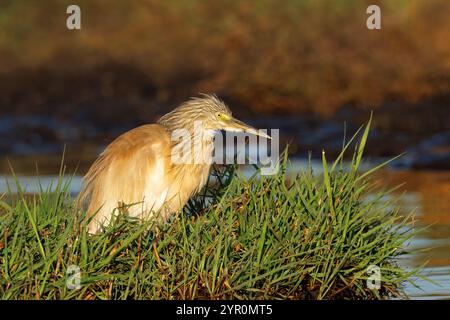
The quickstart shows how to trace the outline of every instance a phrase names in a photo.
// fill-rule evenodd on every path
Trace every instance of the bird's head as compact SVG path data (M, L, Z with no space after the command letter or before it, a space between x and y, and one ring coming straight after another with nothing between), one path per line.
M160 123L167 126L176 128L185 127L196 121L201 121L205 130L212 131L222 130L236 132L243 132L252 134L271 139L271 137L264 133L256 129L233 117L231 111L228 106L214 95L207 95L205 94L200 97L190 99L171 112L162 117L159 122Z
M211 125L213 130L222 130L234 132L244 132L252 134L266 138L271 139L271 137L264 133L258 130L235 118L229 113L224 112L220 111L216 111L213 115L213 120L211 121L212 125Z

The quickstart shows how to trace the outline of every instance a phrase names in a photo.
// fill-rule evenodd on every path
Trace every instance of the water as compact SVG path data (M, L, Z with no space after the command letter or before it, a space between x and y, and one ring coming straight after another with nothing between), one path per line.
M420 249L422 251L404 257L398 262L408 268L418 267L427 264L421 273L434 283L420 279L415 279L418 288L411 285L406 285L406 293L413 299L450 299L450 171L394 171L386 170L377 174L386 185L394 186L406 181L402 191L406 192L402 198L401 205L402 210L406 213L414 210L417 228L426 227L423 231L413 238L410 244L411 248Z
M450 299L450 171L435 172L431 171L395 171L387 169L379 173L374 177L384 185L393 187L401 183L406 182L405 186L400 189L398 193L404 192L400 203L402 210L406 213L414 211L416 215L416 221L415 225L419 228L425 226L429 226L421 232L407 244L412 248L425 249L411 255L404 256L397 262L407 268L414 268L427 264L421 273L434 283L420 279L414 279L418 288L408 283L405 284L405 292L412 299ZM31 175L23 175L18 178L21 185L27 193L35 193L55 186L58 178L53 175L45 175L38 178ZM0 194L7 192L8 188L13 192L17 191L12 176L0 176ZM71 192L74 196L79 192L81 185L81 176L76 175L71 177L65 176L64 181L71 180ZM292 161L291 171L306 166L307 161ZM321 164L313 162L313 168L317 174L321 172Z

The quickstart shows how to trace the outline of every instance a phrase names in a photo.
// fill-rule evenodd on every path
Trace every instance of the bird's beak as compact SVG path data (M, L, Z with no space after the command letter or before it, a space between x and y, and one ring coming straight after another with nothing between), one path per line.
M241 121L234 118L231 118L227 120L226 121L223 129L227 131L240 132L244 132L252 134L263 137L269 139L271 139L271 137L260 130L254 128L248 125Z

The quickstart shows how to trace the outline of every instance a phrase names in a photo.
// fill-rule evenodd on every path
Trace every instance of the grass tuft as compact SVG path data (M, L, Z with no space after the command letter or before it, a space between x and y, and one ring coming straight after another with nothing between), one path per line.
M0 298L5 299L296 299L379 299L404 295L400 285L418 270L407 271L396 265L395 259L405 252L405 243L413 235L411 217L400 214L394 197L387 197L389 192L376 191L370 179L372 171L368 174L358 172L369 130L368 125L356 145L351 165L343 165L344 153L355 139L356 133L343 148L343 152L330 167L323 152L323 174L316 175L310 166L293 177L286 174L287 151L283 154L279 173L272 176L261 176L258 171L248 179L234 166L212 169L209 186L186 205L184 211L167 224L159 227L158 231L149 231L151 222L142 223L119 214L114 223L98 236L89 236L69 192L69 183L59 179L56 186L27 197L18 187L19 194L0 201ZM367 285L368 271L372 265L379 267L381 273L380 290L369 289ZM81 285L79 289L68 289L68 272L73 264L81 270Z

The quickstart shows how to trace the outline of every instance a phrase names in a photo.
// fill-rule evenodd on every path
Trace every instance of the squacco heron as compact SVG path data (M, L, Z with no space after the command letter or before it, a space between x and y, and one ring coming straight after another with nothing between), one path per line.
M214 145L214 133L220 130L249 133L269 138L266 134L234 118L228 106L214 95L204 95L200 97L190 99L160 118L157 123L140 126L121 135L108 145L91 167L83 179L83 185L78 199L80 204L87 208L87 216L91 218L88 228L90 233L97 233L110 223L114 210L125 205L127 214L143 219L150 218L156 213L164 221L183 208L189 198L201 190L208 178ZM186 147L196 151L190 154L203 161L173 161L174 150ZM188 133L193 139L188 140L189 146L179 144L186 144L186 140L174 139L174 133L179 131ZM194 130L193 122L201 124Z

